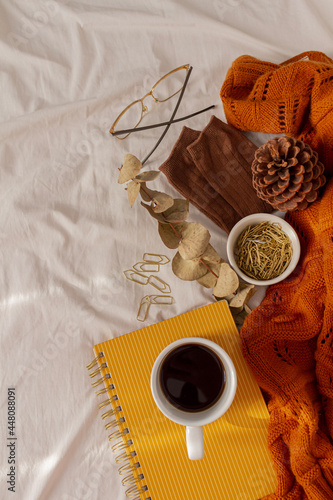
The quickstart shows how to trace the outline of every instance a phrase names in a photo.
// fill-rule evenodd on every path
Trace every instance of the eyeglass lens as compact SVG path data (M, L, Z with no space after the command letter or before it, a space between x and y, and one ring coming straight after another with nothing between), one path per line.
M162 78L158 83L153 86L152 94L155 99L162 102L170 98L179 92L183 87L187 72L188 71L184 68L177 71L171 73Z
M119 130L119 131L131 129L136 127L140 122L142 118L143 112L143 106L141 101L136 101L126 109L120 117L117 122L115 127L115 131ZM118 136L121 139L123 139L129 135L127 132Z
M182 90L186 76L187 70L184 68L171 73L161 78L152 88L151 94L154 99L159 102L163 102L169 99ZM144 105L140 99L129 106L123 113L118 120L115 127L114 132L131 129L135 128L141 121L143 114L143 107ZM118 135L118 138L123 139L128 135L128 133Z

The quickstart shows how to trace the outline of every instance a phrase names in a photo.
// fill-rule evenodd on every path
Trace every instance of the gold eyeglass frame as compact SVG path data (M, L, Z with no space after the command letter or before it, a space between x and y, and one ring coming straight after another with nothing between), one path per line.
M149 95L153 98L155 102L165 102L173 97L180 92L184 86L184 82L181 88L165 99L159 99L154 95L154 91L159 84L166 78L178 71L185 69L187 74L190 69L190 64L187 64L174 69L163 76L152 86L150 91L141 98L136 100L131 103L119 114L109 130L110 134L114 134L117 124L127 111L133 106L138 103L141 103L141 116L137 124L133 126L134 130L140 123L144 115L148 110L148 108L143 102ZM116 135L117 139L122 140L126 138L130 135L131 131L124 136L120 137Z

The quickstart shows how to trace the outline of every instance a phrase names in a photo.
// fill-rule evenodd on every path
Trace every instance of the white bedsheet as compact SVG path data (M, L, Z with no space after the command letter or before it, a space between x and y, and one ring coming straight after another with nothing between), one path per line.
M118 170L127 152L142 158L159 138L159 129L133 134L123 142L108 134L109 127L121 109L133 100L143 96L160 76L182 64L191 63L193 71L177 116L183 116L212 104L216 105L213 114L225 120L219 92L229 66L236 57L246 54L278 63L306 50L319 50L333 57L332 32L333 4L328 0L302 0L269 2L262 0L100 0L96 1L52 0L0 0L0 229L1 387L0 498L22 500L124 500L125 496L86 368L93 355L91 346L108 338L124 334L142 326L136 318L140 297L151 292L124 279L122 272L141 260L144 252L161 253L172 259L174 252L164 246L158 235L156 223L138 202L130 209L124 187L117 184ZM174 276L168 263L159 274L171 285L174 304L170 306L152 306L145 326L212 301L211 292L193 282L184 282ZM185 122L172 125L162 143L146 165L155 170L168 156L184 124L201 131L208 122L213 112L207 112ZM8 422L8 388L15 388L15 443L12 447L15 461L15 493L9 490L10 454ZM200 222L209 229L213 246L225 257L226 235L194 207L190 207L190 220ZM155 123L169 117L175 103L174 99L162 104L152 104L147 122ZM152 185L174 196L178 196L162 174ZM264 295L261 289L251 302L256 306ZM250 136L259 145L265 140L262 134Z

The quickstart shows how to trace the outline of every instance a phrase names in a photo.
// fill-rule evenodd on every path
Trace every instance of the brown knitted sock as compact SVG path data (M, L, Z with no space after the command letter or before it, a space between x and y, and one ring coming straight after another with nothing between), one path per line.
M252 184L251 165L256 147L240 132L213 116L207 126L201 133L184 127L168 159L160 166L160 170L165 174L171 184L187 199L228 234L236 222L246 215L259 212L272 212L273 208L258 198Z
M232 224L249 214L261 212L272 212L274 208L258 197L252 185L252 179L251 166L257 147L238 130L232 126L225 124L213 115L211 120L195 141L187 147L196 166L203 176L234 210Z
M200 173L186 147L194 142L200 135L200 132L191 129L183 126L182 131L168 158L159 168L165 175L170 183L183 197L187 199L203 213L224 230L229 232L233 224L234 218L234 213L233 209L215 190Z

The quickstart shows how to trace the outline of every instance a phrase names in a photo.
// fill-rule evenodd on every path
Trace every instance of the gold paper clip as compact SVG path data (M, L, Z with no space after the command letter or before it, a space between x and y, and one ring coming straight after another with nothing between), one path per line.
M150 306L150 302L148 294L141 299L137 315L137 320L142 321L142 322L146 320Z
M149 298L151 304L169 305L173 304L173 298L172 296L158 295L150 295Z
M155 287L158 290L163 293L170 293L171 291L170 285L166 283L166 282L159 278L153 275L150 275L148 279L148 283Z
M133 269L134 269L139 272L158 272L160 267L159 263L151 262L137 262L137 263L133 265Z
M150 305L156 304L163 305L169 305L173 304L173 298L172 296L162 295L145 295L141 300L137 316L137 320L141 321L145 321L148 315L148 310L149 312Z
M148 282L148 278L147 276L140 273L131 269L124 271L123 272L124 277L129 280L142 285L146 285Z
M170 260L167 256L159 254L148 253L144 253L143 256L143 261L149 263L157 263L161 265L167 264Z

